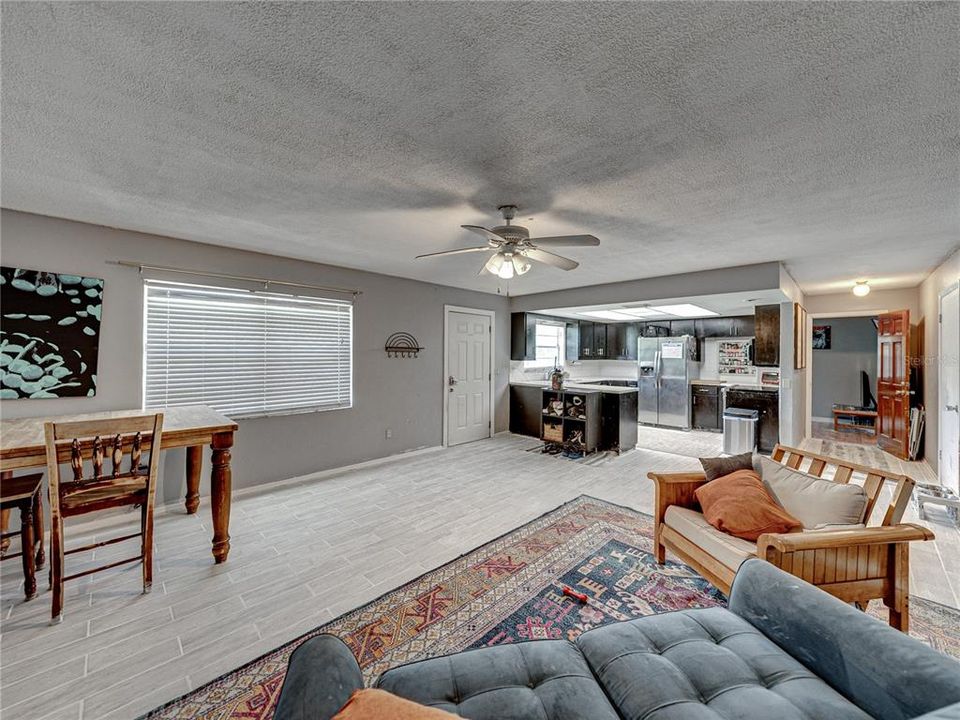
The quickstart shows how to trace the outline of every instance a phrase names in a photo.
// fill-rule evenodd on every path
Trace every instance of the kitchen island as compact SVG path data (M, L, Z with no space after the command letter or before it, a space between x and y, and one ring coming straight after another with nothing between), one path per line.
M564 382L563 389L572 391L601 392L601 425L598 449L621 452L635 448L637 441L637 387L599 384L595 382L568 382ZM543 392L551 389L550 381L529 380L510 383L510 432L540 438ZM599 380L603 382L630 382L623 380Z

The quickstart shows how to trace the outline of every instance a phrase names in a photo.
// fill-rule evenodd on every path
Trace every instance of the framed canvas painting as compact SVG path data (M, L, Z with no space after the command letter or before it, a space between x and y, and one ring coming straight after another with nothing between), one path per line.
M831 325L814 325L812 336L812 350L829 350L831 347Z
M98 351L104 281L99 278L18 268L0 267L0 398L7 400L95 396L96 391Z

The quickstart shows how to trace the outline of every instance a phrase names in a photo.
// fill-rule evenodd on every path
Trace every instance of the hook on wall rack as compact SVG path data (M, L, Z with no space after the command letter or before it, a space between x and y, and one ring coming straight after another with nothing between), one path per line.
M385 349L388 357L418 357L419 351L424 349L412 334L404 332L396 332L389 336L385 345Z

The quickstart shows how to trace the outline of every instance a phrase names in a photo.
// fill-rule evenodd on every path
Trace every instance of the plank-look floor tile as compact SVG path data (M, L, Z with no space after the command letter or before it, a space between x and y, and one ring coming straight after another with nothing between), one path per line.
M39 577L42 595L27 604L22 601L22 580L14 562L0 566L0 675L5 720L129 718L199 686L295 637L584 493L650 512L654 491L645 474L650 470L686 470L698 468L696 458L640 449L591 464L526 451L537 443L528 438L507 435L471 444L274 486L259 493L239 495L233 503L230 559L223 566L211 563L208 498L198 514L187 517L179 507L158 514L156 525L156 565L153 592L141 595L139 567L120 569L68 584L64 623L49 626L50 597L44 576ZM956 606L960 572L960 533L932 510L928 522L939 538L918 552L912 570L916 593ZM135 522L132 517L74 529L75 546L116 531L117 522ZM123 554L113 546L75 560L88 566ZM678 451L683 449L684 434L677 434Z

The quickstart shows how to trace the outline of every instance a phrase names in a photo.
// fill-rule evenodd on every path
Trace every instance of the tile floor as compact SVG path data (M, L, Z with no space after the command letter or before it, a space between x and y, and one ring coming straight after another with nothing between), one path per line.
M49 626L50 592L24 604L17 562L0 565L0 714L6 720L129 718L180 695L382 593L584 493L650 512L653 492L646 471L698 468L694 458L641 449L587 464L527 451L538 444L529 438L506 435L489 440L289 484L237 498L233 504L231 556L225 565L212 564L208 507L205 500L198 515L188 516L178 509L157 517L154 592L141 595L139 567L95 575L68 584L64 623ZM960 533L933 514L929 520L939 539L913 551L912 570L915 594L960 606ZM125 552L121 545L97 550L98 563ZM75 533L70 542L78 546L105 530L101 526L85 536Z

